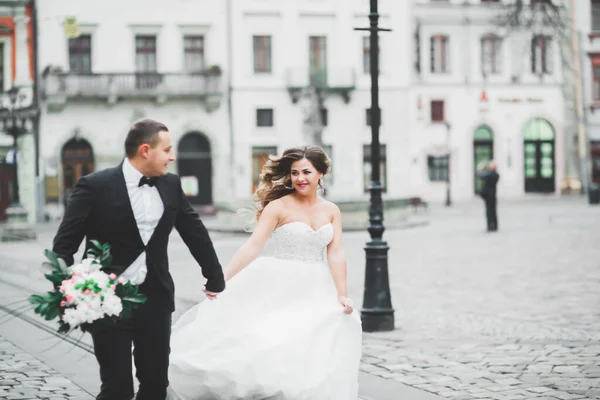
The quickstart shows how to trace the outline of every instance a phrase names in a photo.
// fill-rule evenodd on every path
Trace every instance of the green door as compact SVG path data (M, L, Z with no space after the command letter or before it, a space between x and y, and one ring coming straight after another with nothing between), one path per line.
M545 120L541 119L534 119L526 125L524 132L524 184L525 192L532 193L551 193L555 191L555 136L553 127Z
M493 134L491 130L488 126L482 125L475 130L474 137L474 162L473 166L474 172L474 192L477 193L481 190L482 182L481 178L478 177L478 166L482 164L486 164L493 159L494 155L493 146Z

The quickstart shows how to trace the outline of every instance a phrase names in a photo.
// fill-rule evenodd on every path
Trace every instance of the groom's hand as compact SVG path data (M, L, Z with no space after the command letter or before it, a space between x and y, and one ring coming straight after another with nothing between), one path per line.
M202 290L206 295L209 300L213 300L217 298L218 293L215 293L207 290L205 286L204 285Z

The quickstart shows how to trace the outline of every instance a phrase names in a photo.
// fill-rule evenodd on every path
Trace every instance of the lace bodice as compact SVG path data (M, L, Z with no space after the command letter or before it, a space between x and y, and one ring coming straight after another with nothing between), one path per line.
M315 231L308 225L302 222L289 222L274 230L271 236L275 243L275 252L274 257L279 258L297 261L310 262L324 262L326 259L326 248L333 238L333 225L330 223L322 226Z

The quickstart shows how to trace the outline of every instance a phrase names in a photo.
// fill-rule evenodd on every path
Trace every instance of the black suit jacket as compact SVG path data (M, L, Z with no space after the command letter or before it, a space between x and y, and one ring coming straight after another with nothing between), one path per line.
M181 183L178 176L171 174L159 177L156 182L156 186L163 202L164 212L148 244L144 245L139 233L129 198L121 164L117 167L103 170L80 178L71 197L63 219L54 240L53 251L69 265L73 264L73 256L77 251L84 237L86 237L86 253L90 246L90 240L96 240L102 243L109 243L111 247L112 263L108 270L117 274L122 273L145 250L148 271L145 281L140 287L140 291L148 296L148 301L157 306L164 306L174 310L174 284L170 274L167 251L168 239L173 227L175 227L196 260L200 264L203 276L207 279L206 286L207 290L220 293L225 287L223 272L207 230L191 207L181 188Z
M483 171L478 174L482 179L482 183L481 196L485 199L489 199L496 198L497 184L499 180L499 174L495 171Z

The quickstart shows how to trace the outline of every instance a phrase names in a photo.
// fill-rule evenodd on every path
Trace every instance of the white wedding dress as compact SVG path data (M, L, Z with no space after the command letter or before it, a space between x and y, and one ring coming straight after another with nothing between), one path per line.
M258 258L227 283L227 288L216 300L203 302L190 309L174 324L172 333L169 377L170 383L168 400L251 399L320 400L356 400L358 393L358 377L362 332L360 319L356 310L350 315L343 313L326 258L326 247L333 238L333 225L329 223L316 230L301 222L292 222L279 227L272 234L276 249L274 256Z

